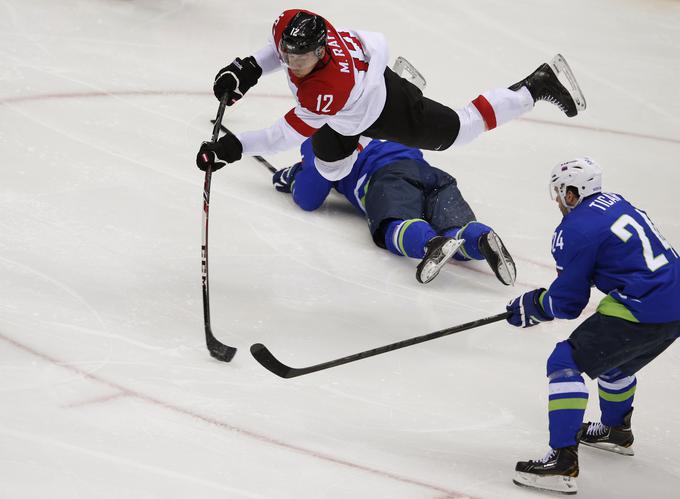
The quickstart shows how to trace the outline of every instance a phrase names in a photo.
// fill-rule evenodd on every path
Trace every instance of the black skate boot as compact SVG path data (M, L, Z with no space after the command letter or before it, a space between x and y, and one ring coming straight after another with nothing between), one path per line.
M495 232L491 231L483 235L479 238L478 245L480 251L499 281L506 285L514 285L516 277L516 268L513 260L506 248Z
M517 462L515 469L516 473L513 481L516 485L560 492L566 494L577 494L576 478L579 474L578 457L578 445L557 449L553 449L543 459Z
M542 100L555 104L569 117L577 116L579 110L585 110L586 106L585 99L571 70L563 56L557 54L551 63L545 63L538 67L533 73L523 80L509 87L510 90L518 91L522 86L526 86L535 102ZM559 79L562 74L571 88L568 90Z
M633 457L634 453L632 446L634 439L631 427L631 423L632 409L626 414L622 425L614 427L610 427L598 422L591 422L582 424L582 433L579 441L585 445Z
M457 239L441 236L435 236L427 242L425 249L425 255L417 267L416 278L419 282L424 284L429 282L437 276L441 268L456 252L465 241L462 239Z

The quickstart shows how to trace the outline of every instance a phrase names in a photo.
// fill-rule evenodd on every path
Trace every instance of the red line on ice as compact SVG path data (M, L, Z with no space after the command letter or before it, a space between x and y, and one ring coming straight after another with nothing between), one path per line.
M122 96L167 96L190 95L196 96L211 95L211 92L186 90L118 90L109 92L105 91L51 93L0 97L0 105L43 100L90 98ZM591 126L568 122L559 122L530 118L519 118L523 121L544 125L578 129L609 134L680 144L680 139L642 133ZM292 100L292 96L285 94L266 94L254 92L249 94L249 97Z
M73 372L80 376L115 389L119 392L118 396L129 396L137 399L204 422L241 435L272 445L297 452L310 457L397 481L445 494L445 497L451 499L476 498L470 495L450 490L442 487L394 473L363 465L327 454L315 451L224 422L209 416L204 415L136 391L78 368L15 340L0 333L0 339L24 351L49 363Z

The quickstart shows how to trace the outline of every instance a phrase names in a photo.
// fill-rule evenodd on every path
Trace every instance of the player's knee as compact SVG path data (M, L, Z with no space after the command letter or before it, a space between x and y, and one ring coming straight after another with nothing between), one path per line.
M625 385L630 383L635 378L635 374L630 374L622 372L619 368L614 368L598 376L598 380L600 380L611 385Z
M547 369L546 369L548 378L561 377L568 377L580 375L580 371L573 357L573 349L567 340L557 343L557 344L547 361Z

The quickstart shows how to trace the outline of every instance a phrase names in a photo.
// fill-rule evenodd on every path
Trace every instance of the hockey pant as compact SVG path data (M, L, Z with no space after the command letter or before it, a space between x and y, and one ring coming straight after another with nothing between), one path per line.
M385 105L377 121L361 134L354 136L343 136L325 124L312 137L316 166L321 172L344 171L349 172L356 158L360 135L378 139L394 141L408 146L428 150L444 150L453 145L461 145L469 143L482 133L515 119L533 108L534 101L526 87L516 91L500 88L485 92L463 108L454 110L424 96L416 86L399 76L387 67L385 73L387 92Z
M459 191L456 181L451 175L422 161L412 160L398 160L376 171L369 180L364 204L370 231L376 244L396 254L419 258L423 258L425 244L433 237L439 234L455 237L462 227L476 219L474 213Z

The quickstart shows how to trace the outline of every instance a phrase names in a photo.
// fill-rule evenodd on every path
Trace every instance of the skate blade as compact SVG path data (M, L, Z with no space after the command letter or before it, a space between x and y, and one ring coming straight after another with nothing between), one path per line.
M439 273L443 265L447 263L464 243L465 239L452 239L442 246L440 256L435 260L428 261L416 275L417 280L423 284L425 284L433 280Z
M419 90L423 91L426 86L426 80L418 70L407 60L399 55L394 63L393 70L398 75L415 85Z
M634 456L634 451L632 447L623 447L615 444L603 442L597 443L589 443L581 441L580 443L584 445L606 451L628 456Z
M583 112L586 108L586 100L575 77L566 60L561 54L557 54L549 64L552 69L560 80L564 85L564 79L566 79L570 93L578 110ZM565 78L560 79L561 75Z
M513 481L516 485L538 489L552 491L570 495L576 494L578 490L576 480L574 477L558 475L547 476L537 475L530 473L516 472L515 477Z
M503 284L514 286L516 278L516 268L513 261L506 258L505 253L508 251L503 252L504 246L499 237L493 231L489 234L488 239L489 245L496 254L499 260L497 269L498 273L497 275Z

